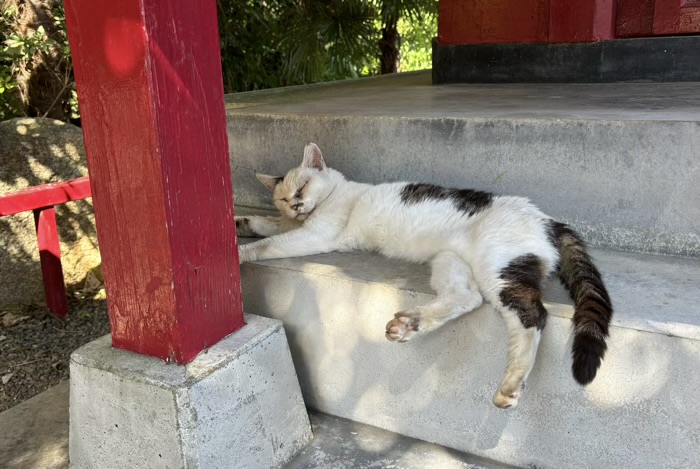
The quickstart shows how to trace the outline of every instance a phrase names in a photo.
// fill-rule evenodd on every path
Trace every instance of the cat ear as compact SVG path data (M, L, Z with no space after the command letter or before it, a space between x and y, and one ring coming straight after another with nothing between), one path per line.
M305 148L304 153L304 157L302 167L316 169L320 171L326 169L326 165L323 158L322 154L318 146L313 143L309 143Z
M285 178L281 177L277 177L263 174L255 172L255 177L270 191L274 191L276 186Z

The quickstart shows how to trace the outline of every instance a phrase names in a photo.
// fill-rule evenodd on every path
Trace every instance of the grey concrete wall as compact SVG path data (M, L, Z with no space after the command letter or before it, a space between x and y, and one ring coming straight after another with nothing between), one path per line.
M592 120L477 118L442 118L383 116L344 116L340 115L296 114L274 115L229 109L228 122L234 188L238 205L270 205L269 195L254 178L252 169L273 174L282 174L300 161L304 145L311 141L319 143L328 164L353 179L372 183L401 180L416 180L450 186L471 187L495 192L529 197L547 213L576 226L591 244L626 250L693 256L700 256L700 166L697 162L700 145L700 122L602 119Z

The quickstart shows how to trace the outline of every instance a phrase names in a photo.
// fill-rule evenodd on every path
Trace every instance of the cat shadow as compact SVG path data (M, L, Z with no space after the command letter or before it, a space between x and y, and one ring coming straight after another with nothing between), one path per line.
M334 253L314 257L300 265L300 260L263 262L243 265L243 301L246 312L274 317L283 321L305 402L309 408L377 426L403 434L430 441L430 432L439 430L440 422L430 420L436 410L441 414L450 405L467 405L471 406L469 428L451 429L461 434L465 433L482 448L490 448L498 444L501 432L508 422L508 416L491 404L491 396L500 380L499 374L487 369L482 376L464 372L464 368L479 360L479 355L490 348L503 350L503 370L506 364L505 339L496 345L464 316L440 329L405 343L390 342L384 337L385 325L396 312L430 301L433 295L430 291L426 266L394 262L373 263L373 255L353 255L354 262L337 262L337 257L345 254ZM502 328L504 338L506 330L492 310L483 306L468 316L479 316L478 322ZM376 416L376 408L387 408L386 416ZM362 274L371 266L373 282ZM275 267L284 270L284 275L274 274ZM467 356L461 356L456 350L468 350ZM480 432L479 428L489 428L488 433Z

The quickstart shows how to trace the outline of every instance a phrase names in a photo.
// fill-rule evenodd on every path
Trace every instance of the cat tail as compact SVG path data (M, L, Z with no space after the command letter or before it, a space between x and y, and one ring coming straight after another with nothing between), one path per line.
M572 370L575 380L582 385L590 383L595 377L607 348L605 340L608 335L609 327L613 313L611 301L598 269L594 265L584 242L577 233L565 224L551 220L549 228L550 240L561 255L557 273L563 285L568 289L575 304L573 320L574 324L574 336L572 352L573 361Z

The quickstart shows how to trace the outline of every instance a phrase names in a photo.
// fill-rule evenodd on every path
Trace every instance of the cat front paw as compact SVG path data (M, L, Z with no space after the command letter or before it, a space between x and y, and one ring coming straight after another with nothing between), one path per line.
M393 341L404 342L409 340L413 334L419 330L420 321L418 316L411 315L405 312L400 312L395 314L395 318L387 323L385 335L388 340Z
M249 218L245 216L235 216L236 232L238 237L255 237L256 235L251 226L251 222Z

